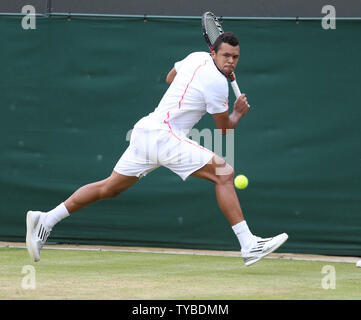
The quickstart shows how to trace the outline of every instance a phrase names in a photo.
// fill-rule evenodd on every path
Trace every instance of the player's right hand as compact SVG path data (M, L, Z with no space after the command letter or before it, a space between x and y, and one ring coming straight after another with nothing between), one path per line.
M234 106L234 110L239 113L243 116L249 111L250 107L250 106L248 103L247 98L245 94L241 94L241 96L235 101Z

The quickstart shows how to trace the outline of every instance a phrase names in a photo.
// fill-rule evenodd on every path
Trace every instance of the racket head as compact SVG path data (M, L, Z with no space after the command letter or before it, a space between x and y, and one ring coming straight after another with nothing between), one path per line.
M224 33L223 29L216 16L211 12L205 12L202 16L202 29L204 37L211 51L213 50L213 47L214 43L220 34Z

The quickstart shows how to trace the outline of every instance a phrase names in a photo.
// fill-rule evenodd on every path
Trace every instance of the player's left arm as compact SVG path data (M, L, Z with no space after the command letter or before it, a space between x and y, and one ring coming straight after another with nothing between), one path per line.
M172 83L174 79L177 74L177 72L175 68L173 67L169 72L166 78L166 80L167 84L171 84Z
M233 111L230 115L228 111L228 110L222 113L219 113L213 114L213 117L217 128L222 130L222 135L226 134L226 129L232 129L236 128L240 119L245 115L246 115L250 107L248 103L247 98L245 94L243 94L235 101Z

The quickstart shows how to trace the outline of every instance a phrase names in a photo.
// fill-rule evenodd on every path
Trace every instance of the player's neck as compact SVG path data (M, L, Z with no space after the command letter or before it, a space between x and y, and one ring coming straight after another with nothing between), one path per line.
M229 76L224 73L220 70L215 62L215 61L212 56L212 60L215 66L220 73L227 78L229 78Z

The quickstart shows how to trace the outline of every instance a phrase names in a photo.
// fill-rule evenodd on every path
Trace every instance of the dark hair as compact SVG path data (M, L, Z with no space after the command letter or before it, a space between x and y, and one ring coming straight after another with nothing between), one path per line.
M233 46L235 46L239 45L239 43L238 39L234 33L232 32L225 32L218 36L218 37L214 43L213 48L214 51L217 52L219 48L222 43L227 43Z

